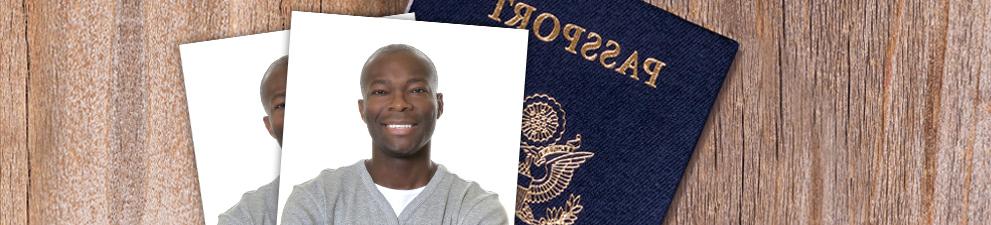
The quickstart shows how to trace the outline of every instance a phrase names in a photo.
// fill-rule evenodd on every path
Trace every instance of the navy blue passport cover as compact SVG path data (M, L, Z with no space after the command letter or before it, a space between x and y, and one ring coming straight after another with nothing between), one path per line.
M523 109L518 190L516 208L516 224L643 224L661 224L696 145L710 110L738 49L736 42L641 1L633 0L607 1L593 0L415 0L409 8L422 21L530 29L525 89L527 97ZM477 77L482 81L497 78ZM491 62L492 67L502 62Z

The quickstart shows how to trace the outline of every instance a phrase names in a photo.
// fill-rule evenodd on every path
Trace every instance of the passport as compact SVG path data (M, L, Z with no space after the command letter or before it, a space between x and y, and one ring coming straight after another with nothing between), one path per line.
M646 3L634 0L609 1L589 0L414 0L409 8L423 21L528 29L529 37L520 149L515 224L661 224L699 138L711 108L738 49L737 42ZM493 68L503 62L490 62Z

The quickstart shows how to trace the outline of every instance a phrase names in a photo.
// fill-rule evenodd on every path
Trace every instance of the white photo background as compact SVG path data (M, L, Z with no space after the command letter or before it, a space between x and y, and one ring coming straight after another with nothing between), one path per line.
M245 192L254 190L273 181L280 173L280 149L276 140L270 136L262 120L267 115L262 105L259 91L262 79L270 64L279 58L288 54L289 30L179 45L186 93L205 224L217 224L218 216L234 206ZM387 17L394 19L414 20L414 15L410 13Z
M369 56L378 48L391 44L406 44L416 47L432 59L438 72L439 93L443 93L444 112L438 120L432 140L431 158L462 178L479 183L483 189L497 193L511 222L514 212L521 112L523 102L527 39L526 30L395 20L310 13L293 12L293 33L291 37L287 102L278 215L282 216L282 207L295 185L315 178L323 169L344 167L371 157L371 139L359 113L357 101L362 98L359 82L362 67Z

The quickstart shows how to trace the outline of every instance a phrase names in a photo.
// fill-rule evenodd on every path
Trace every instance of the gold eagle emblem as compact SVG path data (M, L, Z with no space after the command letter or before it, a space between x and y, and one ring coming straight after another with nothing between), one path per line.
M531 204L545 203L561 195L568 187L578 168L595 154L587 151L579 151L581 144L581 135L577 134L574 139L560 143L565 131L566 121L566 113L560 103L554 98L545 94L534 94L525 98L526 105L523 110L521 150L523 154L518 170L521 180L517 187L516 212L516 217L528 225L569 225L575 222L583 207L580 203L580 195L570 194L564 206L547 208L544 216L540 218L535 217Z

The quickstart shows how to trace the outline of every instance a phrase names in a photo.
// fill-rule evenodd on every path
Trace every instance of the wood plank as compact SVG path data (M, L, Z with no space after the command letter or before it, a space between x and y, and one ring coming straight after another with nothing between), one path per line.
M948 29L945 39L946 50L944 64L944 77L940 89L940 100L930 115L938 119L939 123L934 128L936 142L932 145L938 149L933 155L935 164L930 168L934 192L931 196L926 219L938 224L991 224L991 197L986 190L991 190L991 155L991 83L991 9L991 4L986 1L948 1L947 15L954 15L947 18Z
M24 9L23 1L5 0L0 2L0 51L4 59L0 66L0 73L3 77L0 81L0 213L0 224L27 224L28 206L28 165L27 124L28 116L26 103L27 99L26 84L28 76L26 28L26 16Z
M779 66L782 29L781 7L780 2L741 2L733 1L707 2L692 1L686 5L687 9L673 9L654 3L659 6L681 15L689 20L737 40L742 46L733 67L728 75L693 160L679 190L679 194L666 222L677 224L709 224L754 223L763 224L774 223L774 216L767 216L771 212L762 209L775 209L773 198L766 198L774 189L768 190L768 186L774 188L773 161L776 156L778 134L780 89Z
M735 76L742 80L742 92L738 93L743 98L737 118L744 128L739 134L743 139L743 144L739 146L727 146L725 150L742 152L741 164L744 166L738 170L734 167L729 169L740 172L740 186L733 191L742 192L739 204L741 208L737 223L761 224L783 223L773 214L777 211L767 209L775 209L775 198L769 198L779 187L776 181L779 165L779 143L782 138L780 121L782 106L781 65L782 55L779 49L783 44L784 30L783 3L779 1L759 1L748 3L738 3L734 1L726 1L719 5L737 4L741 5L726 8L735 9L730 13L725 13L715 10L706 16L721 17L723 21L732 23L723 26L736 28L725 32L731 35L738 36L737 40L742 43L746 43L747 49L737 56L739 60L731 76ZM717 5L711 8L722 8Z
M31 62L41 66L32 69L31 95L32 112L39 116L32 118L32 160L31 221L43 224L107 224L111 223L130 224L181 224L202 223L196 182L179 73L177 44L187 41L187 32L171 32L175 30L202 30L209 38L263 31L256 26L241 26L243 22L230 19L237 16L223 15L232 6L160 5L123 4L116 7L112 4L86 4L68 5L39 3L30 7L31 19ZM214 20L197 20L206 17ZM196 11L205 8L211 11Z
M375 17L392 15L404 13L408 2L407 0L376 0L372 1L362 0L293 0L286 1L289 7L283 7L284 11L284 15L288 18L292 11L314 12L346 15L369 16Z
M879 152L883 151L881 147L883 115L881 114L885 65L885 58L888 42L889 31L887 27L892 13L888 2L863 1L854 1L848 18L847 55L846 62L848 70L846 109L846 128L844 152L847 161L835 163L840 175L837 180L846 180L846 185L841 192L845 195L847 204L833 210L842 210L834 213L840 218L835 222L856 224L877 223L867 209L873 207L871 199L873 188L876 184L874 178L879 170L872 161Z
M759 181L746 175L757 174L761 164L754 160L762 154L773 153L776 148L778 105L778 49L779 45L777 37L781 35L780 8L777 3L760 1L754 2L724 1L705 2L697 1L652 1L654 5L737 40L741 45L736 61L723 86L693 159L687 170L676 200L670 207L667 222L678 224L729 224L756 220L754 216L756 193L744 191L745 186L760 186Z
M894 5L895 10L890 27L893 31L889 37L889 50L885 56L886 62L885 80L882 116L885 120L882 129L884 151L875 158L880 176L876 178L880 183L874 187L872 210L877 220L883 223L904 224L931 220L933 188L934 183L932 170L935 163L933 159L935 146L929 143L935 140L930 136L936 134L931 130L938 127L939 121L930 116L940 100L939 88L943 78L943 62L948 15L944 3L933 1L901 1Z

